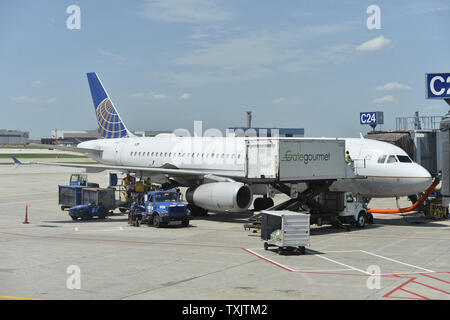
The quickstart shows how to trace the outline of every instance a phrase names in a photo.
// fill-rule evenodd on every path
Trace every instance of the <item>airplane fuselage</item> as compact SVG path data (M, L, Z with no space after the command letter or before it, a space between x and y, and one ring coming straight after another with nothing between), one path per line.
M101 157L94 159L104 164L121 166L155 168L159 167L220 172L222 176L227 176L240 181L245 181L245 137L217 137L213 138L203 137L192 137L158 136L156 137L140 137L94 140L81 143L77 147L102 150ZM400 148L388 143L367 139L343 138L346 142L346 147L353 161L353 165L357 174L367 178L361 179L350 179L338 180L331 185L330 190L335 191L351 192L366 197L382 197L405 196L423 192L431 183L431 177L427 170L410 160L406 153Z

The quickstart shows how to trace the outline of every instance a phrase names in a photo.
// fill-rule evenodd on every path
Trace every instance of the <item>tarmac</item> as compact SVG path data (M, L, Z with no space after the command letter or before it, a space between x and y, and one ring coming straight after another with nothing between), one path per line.
M273 250L265 251L259 233L243 229L243 225L253 213L212 213L206 217L195 217L187 228L172 226L158 229L144 225L138 228L128 225L127 215L117 212L103 220L73 221L66 211L59 210L57 189L59 184L68 184L70 175L81 170L68 168L41 166L21 166L3 165L0 169L0 299L61 299L65 300L92 299L168 299L241 300L362 299L403 300L450 299L450 220L427 220L419 213L400 215L375 215L374 224L361 228L352 227L350 231L329 226L312 226L310 244L305 255L294 254L279 255ZM108 180L107 172L89 174L89 181L105 186ZM395 199L372 199L371 207L396 207ZM29 224L23 224L26 204ZM283 195L276 195L275 204L285 199ZM410 205L403 198L399 205Z

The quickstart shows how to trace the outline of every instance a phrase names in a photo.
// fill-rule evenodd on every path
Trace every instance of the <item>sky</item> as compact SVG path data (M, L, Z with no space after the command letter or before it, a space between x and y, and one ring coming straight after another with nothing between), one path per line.
M395 117L413 116L416 110L422 115L443 115L449 110L445 101L425 99L425 72L450 72L450 2L444 1L391 0L387 1L343 0L294 1L244 0L206 0L70 1L57 0L39 1L0 1L0 129L15 129L29 131L32 139L49 136L52 129L77 130L96 129L97 125L86 76L87 72L96 71L129 130L173 130L187 127L192 133L195 119L203 121L203 129L245 126L247 110L253 112L252 125L256 127L274 127L305 128L305 136L328 137L357 137L372 129L359 124L359 112L383 110L385 123L381 129L395 129ZM366 9L375 4L380 10L379 29L368 28L367 20L374 15ZM66 21L73 22L73 11L66 11L73 4L80 9L79 29L69 29Z

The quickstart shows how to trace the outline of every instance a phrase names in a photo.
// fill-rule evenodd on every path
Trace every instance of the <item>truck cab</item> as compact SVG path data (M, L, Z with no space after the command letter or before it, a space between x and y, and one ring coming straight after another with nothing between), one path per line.
M140 198L132 205L132 209L130 213L131 219L134 223L137 221L146 221L148 225L152 225L157 228L167 225L173 222L181 222L181 225L185 227L189 225L189 221L191 217L190 211L184 203L180 201L180 192L175 189L166 190L150 191Z
M365 201L360 196L356 195L356 196L349 192L344 193L344 208L339 214L339 219L344 223L348 223L350 222L354 224L359 227L364 227L368 223L373 223L373 218L372 214L368 213L367 210Z

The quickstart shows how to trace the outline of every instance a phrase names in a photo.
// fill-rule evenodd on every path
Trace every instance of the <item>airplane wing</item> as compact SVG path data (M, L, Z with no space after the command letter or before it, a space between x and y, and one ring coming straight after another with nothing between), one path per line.
M42 144L30 143L29 146L34 147L41 149L54 149L64 151L74 152L81 153L98 157L101 157L103 151L101 150L92 149L75 147L71 147L58 145Z
M49 162L31 161L23 162L14 157L12 157L16 166L21 165L31 165L35 164L40 165L45 165L66 167L83 168L88 172L92 173L95 172L100 172L104 170L116 170L126 172L138 172L152 174L166 174L170 176L180 176L203 177L215 179L221 179L218 177L243 177L243 171L237 170L232 171L228 170L227 171L215 170L199 170L170 168L156 167L123 166L99 164L88 164L56 162Z

